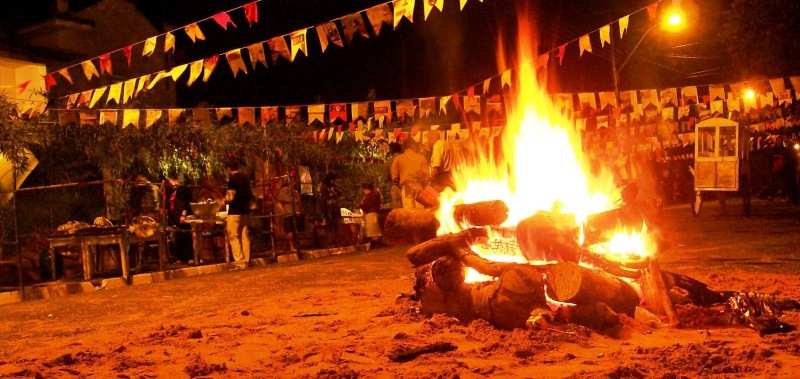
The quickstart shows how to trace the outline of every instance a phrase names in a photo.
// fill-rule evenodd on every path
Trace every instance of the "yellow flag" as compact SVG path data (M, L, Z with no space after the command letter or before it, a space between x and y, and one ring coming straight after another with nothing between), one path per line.
M150 79L150 74L147 74L140 77L135 91L133 96L138 96L141 91L144 90Z
M102 125L109 123L113 125L117 125L118 113L116 110L102 110L104 111L100 111L99 124Z
M579 42L579 46L580 52L579 56L582 56L584 52L587 52L591 53L592 51L591 43L590 39L589 34L587 34L580 37Z
M630 15L627 15L619 19L619 31L620 39L623 37L628 28Z
M145 113L145 127L148 128L150 127L162 117L163 110L156 110L148 109Z
M599 29L600 38L601 42L601 47L603 47L607 44L611 44L611 29L610 24L604 26Z
M188 64L182 64L184 65L177 66L171 69L169 73L169 76L176 82L182 75L186 70L188 66Z
M222 121L224 117L232 118L232 108L217 108L216 111L217 120Z
M201 41L205 40L205 37L202 31L197 23L193 23L191 24L186 26L185 29L186 34L187 34L192 41L192 42L196 42L197 40L201 40Z
M82 68L87 80L92 80L93 77L99 77L99 72L98 72L96 67L91 60L86 60L81 63Z
M164 71L159 71L161 72L156 73L153 78L149 83L147 86L147 90L152 90L159 81L167 77L171 77L169 73Z
M109 87L105 86L95 89L92 95L91 100L89 106L90 108L94 108L94 107L97 103L103 96Z
M307 57L307 52L306 35L307 29L304 29L293 32L290 36L291 48L291 61L295 61L294 60L299 52L302 51Z
M259 43L254 44L247 47L252 67L255 69L259 63L264 65L264 67L267 67L267 63L264 50L263 43L259 42ZM322 40L319 41L322 43Z
M234 77L235 79L240 71L247 75L247 67L241 55L241 49L236 49L230 51L225 54Z
M511 71L512 70L508 69L501 74L501 87L503 87L508 86L510 89L512 82L511 75Z
M155 37L148 38L145 42L144 44L142 56L149 56L153 54L155 50L157 42L157 36L153 36Z
M124 82L124 87L122 100L122 104L124 104L128 102L133 96L136 86L137 78L133 78Z
M190 64L190 71L189 78L187 82L187 86L191 87L194 82L199 78L203 71L203 60L201 59Z
M394 8L394 25L395 29L403 18L409 19L408 20L413 23L413 13L415 2L415 0L393 0Z
M165 40L164 53L167 53L175 50L175 36L171 32L167 32L165 36Z
M168 122L170 126L174 125L183 114L185 110L183 109L169 109L168 112Z
M459 0L460 2L460 10L463 10L465 6L468 1L469 0Z
M109 90L107 98L107 104L108 104L113 100L115 103L120 104L120 98L122 90L122 82L112 84L109 88Z
M138 128L140 116L140 110L136 109L124 109L123 112L123 123L122 127L125 128L131 125Z
M242 126L249 124L255 126L255 108L249 107L245 107L243 108L238 108L238 113L239 125Z
M219 57L218 55L214 55L204 60L204 66L203 81L206 82L208 81L216 66L218 62Z
M423 0L424 16L424 18L426 21L431 11L434 7L438 9L441 12L443 9L444 0Z

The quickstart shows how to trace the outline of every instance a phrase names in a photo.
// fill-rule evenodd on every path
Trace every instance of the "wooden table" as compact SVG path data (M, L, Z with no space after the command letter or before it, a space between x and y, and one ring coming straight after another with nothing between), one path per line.
M225 230L225 219L213 218L215 219L188 219L184 221L189 224L191 228L193 253L194 259L194 265L199 265L200 263L199 259L202 248L202 233L210 228L212 229L218 226L222 226L225 239L224 247L225 251L225 262L230 264L230 249L227 238L227 233Z
M118 246L119 250L122 275L123 279L129 280L129 266L127 253L128 239L128 234L125 230L121 232L95 235L74 235L54 236L48 237L49 245L50 268L54 279L56 279L56 248L61 247L80 247L81 259L83 267L83 276L86 281L91 280L94 268L92 257L97 251L97 247L102 246Z

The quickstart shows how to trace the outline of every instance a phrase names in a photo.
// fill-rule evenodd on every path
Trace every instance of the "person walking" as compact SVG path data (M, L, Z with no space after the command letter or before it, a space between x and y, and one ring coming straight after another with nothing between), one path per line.
M402 206L407 209L418 208L423 208L423 205L418 202L417 198L419 194L423 190L428 178L429 170L427 159L417 151L417 147L413 140L409 139L405 141L403 153L395 158L392 164L391 171L392 181L399 186L401 190Z
M227 165L229 177L226 196L226 200L228 204L228 213L226 219L226 228L227 236L235 262L241 268L246 267L250 260L250 248L249 231L247 225L250 212L250 205L252 201L252 190L250 186L250 180L244 173L240 172L239 162L235 161L231 161Z

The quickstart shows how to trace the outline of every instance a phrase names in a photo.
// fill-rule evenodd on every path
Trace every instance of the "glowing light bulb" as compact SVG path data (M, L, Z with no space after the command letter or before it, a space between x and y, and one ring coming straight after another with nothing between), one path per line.
M743 95L744 99L748 101L754 101L756 97L755 91L751 88L748 88L744 90Z

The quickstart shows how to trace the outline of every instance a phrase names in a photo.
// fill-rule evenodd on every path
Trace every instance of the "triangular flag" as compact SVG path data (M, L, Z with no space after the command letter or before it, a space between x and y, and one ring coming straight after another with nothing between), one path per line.
M630 16L628 15L627 15L619 19L618 23L619 29L619 33L620 39L622 38L627 30L628 29Z
M657 14L658 4L658 2L656 2L652 4L647 6L646 9L648 16L648 17L651 21L655 19Z
M175 50L175 35L170 32L165 33L165 38L164 53L167 53Z
M338 104L332 104L328 105L329 119L329 123L333 123L338 120L345 122L347 121L347 111L346 113L347 108L346 104L340 103Z
M132 65L131 64L132 58L132 53L133 45L131 45L124 47L122 50L127 62L128 66Z
M351 119L355 121L361 119L366 120L369 115L368 113L369 103L363 102L365 103L355 103L351 104Z
M774 94L782 94L785 90L785 82L783 78L775 78L773 79L769 79L769 82L771 87Z
M420 118L426 118L434 114L435 108L435 98L431 97L427 98L421 98L418 100L420 112Z
M197 23L193 23L186 26L184 30L187 35L192 41L194 43L199 40L203 41L206 39L202 31Z
M460 10L464 11L463 10L465 6L468 1L469 0L459 0L460 4Z
M236 78L239 72L241 71L245 74L248 73L246 65L241 55L241 49L235 49L225 53L226 57L234 78Z
M323 104L317 104L313 105L308 105L308 125L312 125L313 121L319 121L320 123L324 123L325 105Z
M233 119L232 112L232 108L217 108L216 111L216 116L218 121L221 121L226 117Z
M334 22L330 22L316 26L316 31L320 42L320 46L323 53L327 50L328 45L331 44L342 47L344 45L337 27Z
M579 56L581 56L585 53L583 52L587 52L591 53L592 51L591 43L589 34L586 34L579 38L579 46L580 52Z
M440 98L439 109L440 113L445 114L447 113L447 104L448 104L450 100L450 96L444 96Z
M263 43L259 42L259 43L254 44L247 47L248 53L252 67L255 69L260 62L266 69L267 63Z
M491 84L491 82L492 78L488 78L483 81L482 94L487 95L489 91Z
M99 124L102 125L108 124L117 125L118 113L116 110L101 110L99 116Z
M537 62L537 70L546 69L547 69L549 62L549 60L550 56L548 52L545 52L538 57Z
M73 93L75 94L70 94L67 100L66 104L66 108L69 109L77 105L76 103L79 99L80 94L78 93Z
M88 105L92 97L93 91L91 90L87 90L82 92L81 92L77 102L76 106L83 106Z
M199 78L203 71L203 60L201 59L196 61L195 61L190 64L190 72L187 84L188 87L191 87L194 82Z
M219 26L220 26L225 30L227 31L228 27L228 25L232 25L235 29L237 27L227 12L221 12L211 17Z
M443 8L444 0L423 0L424 16L424 20L428 20L427 19L431 11L434 7L438 9L441 12Z
M133 78L128 80L124 82L124 87L122 99L122 104L125 104L133 97L136 87L137 78Z
M510 89L512 83L511 82L511 71L512 70L508 69L501 74L501 87L506 87L507 85Z
M175 125L180 118L183 114L185 110L186 109L169 109L168 112L168 123L170 126Z
M155 51L158 36L154 36L154 37L149 38L145 41L143 49L142 56L148 56L152 55Z
M341 20L343 28L344 35L348 43L352 42L353 38L358 35L364 38L369 38L363 19L360 13L355 13L343 17Z
M611 45L611 28L610 24L604 26L599 29L599 33L601 42L601 47L603 47L607 44Z
M103 96L107 90L109 88L106 86L102 86L104 87L96 88L92 94L91 100L89 104L89 108L93 108L96 104Z
M94 76L99 77L99 74L95 66L91 60L86 60L81 63L82 68L87 80L91 81Z
M178 80L187 69L188 65L189 64L182 64L184 65L177 66L171 69L168 75L172 78L174 82L177 82Z
M294 32L290 34L291 50L291 61L294 61L296 59L298 52L302 51L307 57L307 43L306 39L307 29L303 29Z
M120 105L120 101L122 89L122 82L118 82L111 85L109 88L108 94L106 102L108 104L112 101Z
M261 107L260 111L260 115L261 127L265 127L271 123L278 122L278 107Z
M242 108L238 108L238 122L241 127L247 124L254 126L256 125L255 120L255 109L251 107L246 107Z
M63 68L57 71L57 72L66 80L71 84L73 84L73 80L67 68Z
M283 58L287 60L287 61L291 61L291 54L289 50L288 46L284 37L280 36L271 39L267 41L270 49L273 62L277 62L278 58Z
M52 74L46 74L44 77L45 86L45 90L49 92L52 87L56 86L57 83L55 79ZM24 92L27 88L30 83L30 81L26 82L28 83L22 83L25 84L20 86L20 93Z
M145 111L145 128L149 128L150 127L154 124L162 117L163 111L161 110L155 110L149 109Z
M243 6L246 19L251 27L259 21L258 5L258 1L254 1Z
M562 65L565 55L567 44L563 44L559 46L556 55L559 61L559 65Z
M139 123L140 115L140 111L137 109L124 109L123 112L123 123L122 127L125 128L131 126L138 127Z
M156 86L158 82L167 77L171 76L169 72L163 71L159 71L161 72L156 73L152 79L148 84L147 86L147 90L151 90Z
M203 82L207 82L215 69L217 65L219 59L219 55L214 55L205 59L203 63L204 67L203 78Z
M379 5L367 9L366 13L369 20L372 26L374 32L376 36L379 36L382 28L384 24L391 26L393 25L393 18L394 16L391 8L388 3L383 4Z
M140 77L139 78L136 89L134 93L134 96L138 96L140 92L144 90L149 82L150 78L150 74L147 74Z
M393 0L394 8L394 28L397 28L398 24L402 21L403 18L410 20L408 21L413 23L413 13L415 2L415 0Z
M109 75L113 75L112 64L110 53L106 53L99 56L99 63L101 71Z

